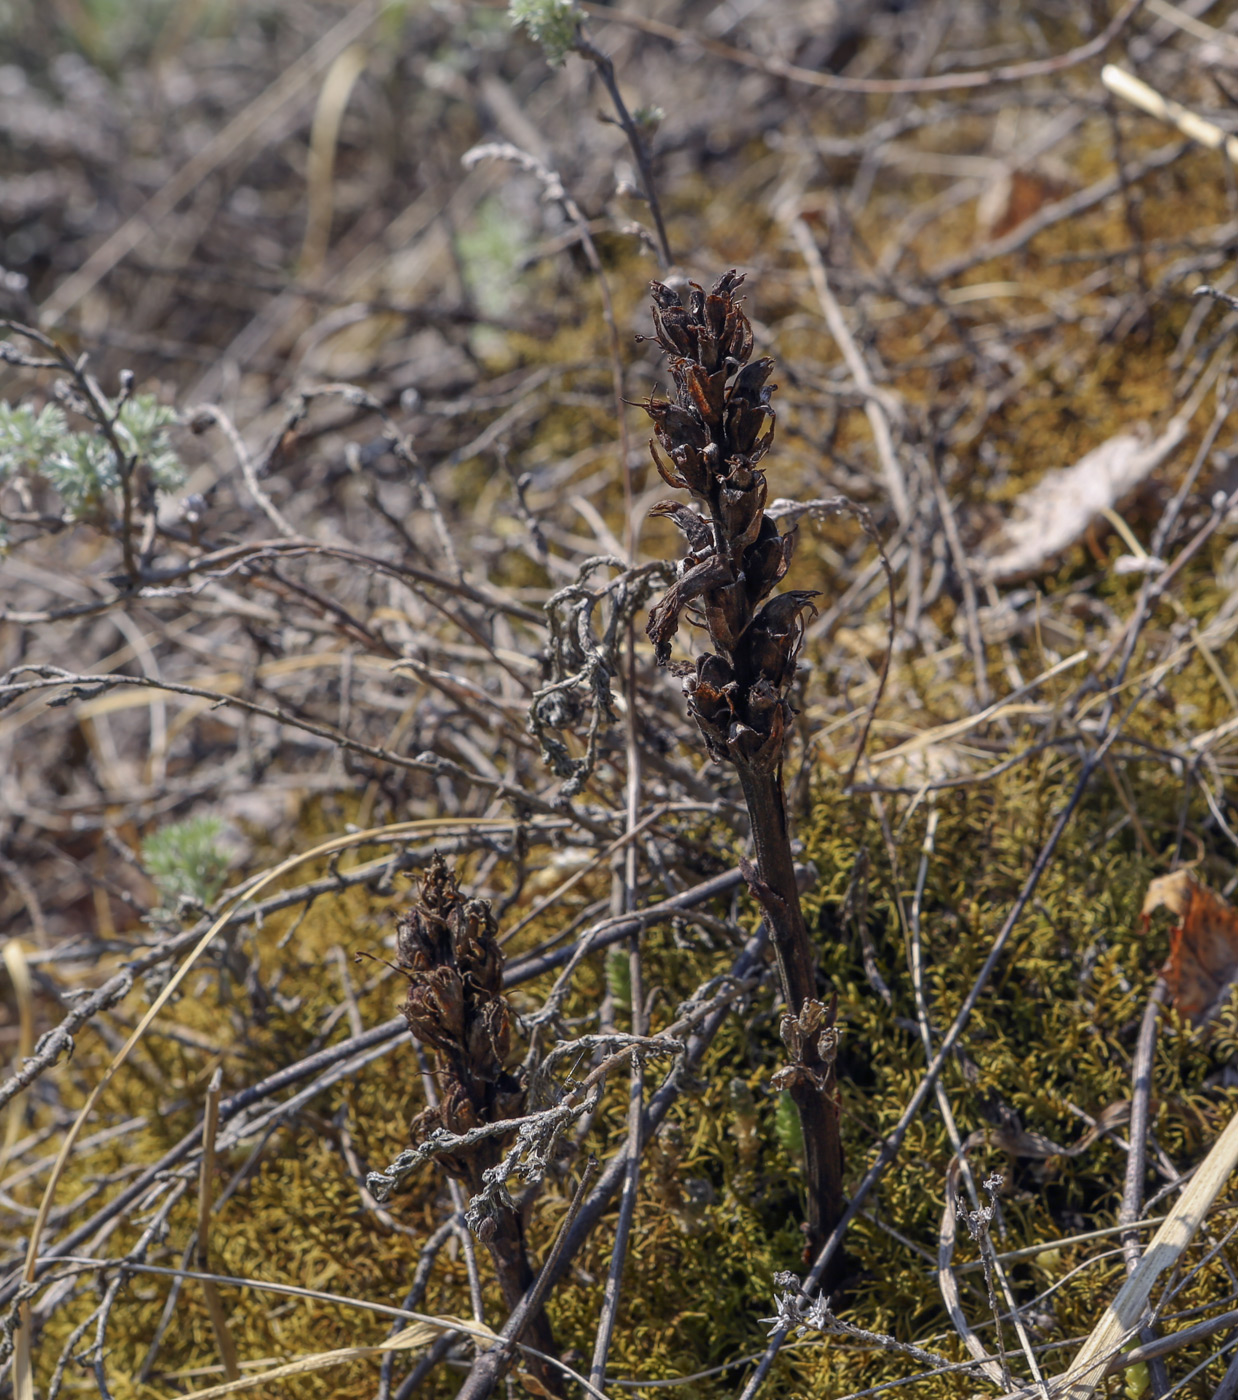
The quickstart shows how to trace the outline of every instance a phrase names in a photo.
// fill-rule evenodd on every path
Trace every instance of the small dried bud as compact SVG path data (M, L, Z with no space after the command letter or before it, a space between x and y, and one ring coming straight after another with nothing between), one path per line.
M419 1039L449 1053L458 1049L465 1033L464 985L454 967L442 966L420 973L409 989L403 1011L410 1028Z
M200 523L206 513L208 506L206 499L202 494L195 492L185 497L180 506L180 519L188 524L193 525Z
M760 677L779 690L789 684L794 675L797 657L802 641L804 611L816 613L812 601L817 593L797 590L776 596L764 604L747 633L744 659L753 682Z

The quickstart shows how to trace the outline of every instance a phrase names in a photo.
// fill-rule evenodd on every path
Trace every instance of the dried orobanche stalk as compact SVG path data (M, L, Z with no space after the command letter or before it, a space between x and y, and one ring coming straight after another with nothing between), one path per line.
M652 513L668 516L686 536L689 548L677 581L652 610L647 629L660 664L667 664L681 615L708 629L713 649L684 671L689 707L715 760L728 759L769 772L778 766L791 713L784 696L794 674L803 633L803 617L816 594L797 590L768 599L788 568L796 535L782 534L765 512L768 491L765 473L758 466L772 444L775 415L770 403L772 359L751 360L753 331L734 294L744 278L730 270L707 293L693 284L686 308L671 289L653 282L655 339L668 354L676 392L672 401L651 400L646 406L669 464L650 443L659 472L670 487L688 490L704 514L677 502L660 503Z
M688 491L697 509L679 502L661 502L653 511L671 519L686 537L689 551L672 586L651 611L647 629L659 663L667 666L681 617L708 631L712 649L692 664L674 666L712 758L734 764L749 812L757 865L744 870L767 918L788 1011L781 1028L792 1060L782 1077L801 1117L808 1193L807 1244L815 1251L843 1214L842 1160L836 1087L834 1010L818 1001L814 954L801 911L780 769L793 711L786 699L802 644L805 614L813 611L813 592L796 591L770 596L789 568L795 535L781 533L767 507L768 486L759 464L771 447L774 430L770 358L751 360L754 334L735 294L744 279L732 269L707 292L691 283L686 306L670 287L652 283L655 339L668 356L675 394L646 404L655 428L654 461L668 486Z
M439 1103L422 1111L409 1126L413 1143L422 1143L441 1130L457 1136L518 1116L525 1105L525 1083L506 1068L511 1038L511 1012L502 993L504 958L497 940L497 925L489 901L466 897L442 858L436 854L420 884L415 901L397 925L397 965L409 982L402 1011L414 1036L437 1053ZM477 1231L489 1249L509 1311L515 1309L536 1277L527 1251L521 1214L504 1190L487 1190L486 1174L496 1168L512 1135L497 1132L438 1155L448 1174L463 1182L474 1197L485 1196L489 1204ZM525 1339L548 1357L556 1355L554 1339L545 1312L539 1308L524 1330ZM529 1363L545 1393L558 1395L563 1390L559 1371L536 1358Z
M519 1114L524 1106L524 1085L504 1068L510 1049L510 1013L502 992L503 955L497 941L497 925L488 901L466 898L442 858L436 854L420 884L417 900L397 924L397 964L410 983L402 1011L415 1037L440 1053L440 1104L423 1111L410 1126L413 1139L420 1142L440 1127L456 1135ZM480 1171L493 1162L479 1162L479 1155L499 1157L502 1139L488 1138L466 1157L442 1157L448 1173L480 1190Z

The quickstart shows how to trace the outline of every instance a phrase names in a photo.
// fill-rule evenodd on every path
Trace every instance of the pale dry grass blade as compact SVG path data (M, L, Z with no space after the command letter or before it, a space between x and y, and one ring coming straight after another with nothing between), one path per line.
M209 1244L215 1160L215 1145L222 1088L222 1067L216 1067L208 1086L203 1129L203 1154L200 1172L197 1253L198 1268L205 1274L209 1269ZM202 1287L224 1370L229 1382L241 1378L236 1349L217 1287L213 1279L204 1279Z
M1211 149L1224 149L1229 161L1238 160L1238 138L1228 136L1221 128L1178 103L1164 97L1146 83L1116 65L1108 64L1102 70L1102 81L1107 89L1147 113L1174 126L1184 135Z
M414 1351L423 1349L435 1340L443 1330L465 1330L473 1334L494 1337L489 1329L451 1317L443 1317L437 1325L423 1322L415 1323L384 1342L376 1345L344 1348L305 1356L251 1375L231 1377L227 1383L190 1393L184 1400L211 1400L276 1381L314 1373L355 1360L382 1356L389 1352Z
M1221 29L1203 22L1195 15L1165 0L1146 0L1147 9L1168 23L1204 42L1217 45L1233 54L1238 54L1238 39Z
M353 88L367 66L368 54L362 45L354 44L342 52L332 64L325 78L311 127L307 176L307 213L306 228L299 261L299 275L312 278L321 267L326 257L334 209L334 168L340 129Z
M1020 702L1022 695L1028 694L1038 686L1075 667L1088 659L1089 652L1082 650L1059 661L1009 695L976 713L926 731L896 747L873 756L871 761L876 764L907 757L938 744L956 739L987 722L1009 716L1030 712L1041 713L1045 707Z
M900 524L909 520L911 509L905 475L893 443L892 422L901 416L902 409L894 395L877 387L831 288L824 261L802 216L797 210L785 221L805 261L827 325L864 399L864 410L869 422L885 486Z
M1107 1364L1144 1322L1150 1293L1160 1275L1175 1265L1195 1235L1206 1214L1238 1162L1238 1116L1233 1117L1200 1166L1178 1202L1152 1240L1137 1269L1126 1281L1073 1361L1059 1393L1069 1400L1089 1400L1104 1376Z
M55 327L118 263L141 244L188 194L254 137L349 46L357 41L379 17L380 6L371 0L347 12L344 18L274 83L244 109L86 260L82 267L63 281L41 308L40 322L46 330Z

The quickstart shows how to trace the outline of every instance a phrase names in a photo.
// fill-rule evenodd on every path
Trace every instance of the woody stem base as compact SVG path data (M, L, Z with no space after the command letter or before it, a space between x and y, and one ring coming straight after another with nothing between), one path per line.
M515 1344L521 1340L548 1356L557 1356L557 1349L547 1316L539 1305L529 1316L522 1304L536 1277L528 1258L520 1217L512 1211L503 1211L495 1218L496 1230L487 1243L510 1316L505 1344L497 1344L477 1358L457 1396L457 1400L487 1400L501 1385L505 1373L515 1357ZM546 1395L563 1395L563 1376L560 1370L539 1358L528 1356L520 1362L540 1384Z
M769 927L788 1011L796 1017L817 997L815 961L801 909L780 772L759 772L741 763L736 765L749 812L758 876L763 889L757 891ZM801 1122L808 1198L807 1245L815 1252L825 1241L844 1211L841 1138L833 1088L833 1069L824 1067L821 1085L802 1077L790 1091Z

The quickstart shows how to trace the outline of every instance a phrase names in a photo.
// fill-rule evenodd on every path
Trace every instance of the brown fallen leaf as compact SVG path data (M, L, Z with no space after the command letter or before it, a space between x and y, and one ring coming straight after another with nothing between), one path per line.
M1141 913L1146 928L1151 912L1164 906L1180 920L1171 931L1169 956L1161 971L1174 1006L1198 1024L1211 1018L1229 987L1238 977L1238 912L1184 869L1150 882Z
M979 235L986 239L1000 238L1036 213L1047 203L1064 198L1070 191L1072 185L1060 179L1055 179L1040 171L1007 168L991 183L977 202L976 221Z

